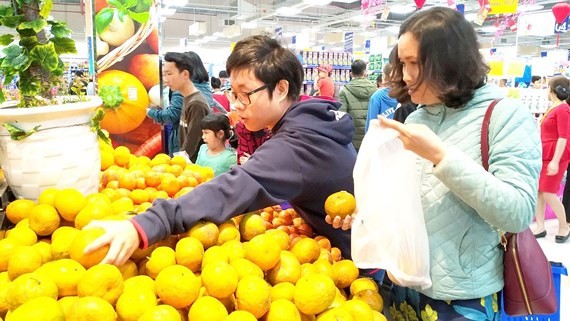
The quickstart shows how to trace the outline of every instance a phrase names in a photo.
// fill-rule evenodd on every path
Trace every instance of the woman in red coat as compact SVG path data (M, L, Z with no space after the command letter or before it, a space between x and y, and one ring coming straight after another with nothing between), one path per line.
M555 238L556 243L564 243L570 236L570 228L566 222L565 211L563 206L557 195L565 170L568 166L570 158L569 148L567 142L570 132L570 107L565 100L569 100L570 92L570 82L565 76L556 76L551 79L548 86L548 98L552 101L552 105L545 113L540 122L540 126L543 155L543 166L540 174L538 199L535 217L536 215L537 228L534 235L538 238L546 236L546 231L544 225L544 221L545 203L551 207L559 222L559 227L558 234Z

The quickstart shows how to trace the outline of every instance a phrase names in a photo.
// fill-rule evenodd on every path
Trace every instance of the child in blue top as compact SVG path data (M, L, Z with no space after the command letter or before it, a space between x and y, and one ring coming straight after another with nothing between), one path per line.
M201 122L202 134L202 138L204 142L200 147L196 162L197 165L213 168L215 177L225 172L226 172L237 163L237 155L235 150L230 147L226 147L226 142L231 136L230 125L228 117L222 114L209 114L203 118Z

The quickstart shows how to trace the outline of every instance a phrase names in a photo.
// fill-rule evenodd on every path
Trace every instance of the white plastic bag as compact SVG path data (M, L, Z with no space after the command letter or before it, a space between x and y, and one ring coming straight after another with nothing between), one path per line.
M427 234L420 197L419 182L416 167L417 155L405 149L395 130L381 128L377 122L372 122L360 148L353 173L357 211L352 227L351 242L352 259L359 268L378 268L387 270L390 274L391 279L400 285L408 287L415 286L424 289L431 287L429 247Z

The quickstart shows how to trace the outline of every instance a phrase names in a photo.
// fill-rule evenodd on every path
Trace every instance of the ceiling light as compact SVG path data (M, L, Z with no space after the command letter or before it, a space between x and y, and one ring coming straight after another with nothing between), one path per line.
M304 0L303 3L314 6L322 6L330 4L333 1L331 0Z
M284 6L277 9L276 12L278 15L287 16L292 16L296 15L301 12L301 9L297 7L292 7Z
M415 7L407 5L394 5L389 7L391 12L395 14L408 14L415 11L416 9Z
M257 20L253 20L251 21L242 23L241 26L242 28L247 29L252 29L257 28L258 24L258 22Z

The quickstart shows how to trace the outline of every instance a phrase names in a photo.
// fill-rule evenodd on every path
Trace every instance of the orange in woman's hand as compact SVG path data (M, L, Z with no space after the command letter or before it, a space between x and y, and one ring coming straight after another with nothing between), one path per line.
M325 211L333 220L337 215L342 219L349 215L353 214L356 208L356 203L355 199L353 195L345 191L340 191L330 195L325 202Z

